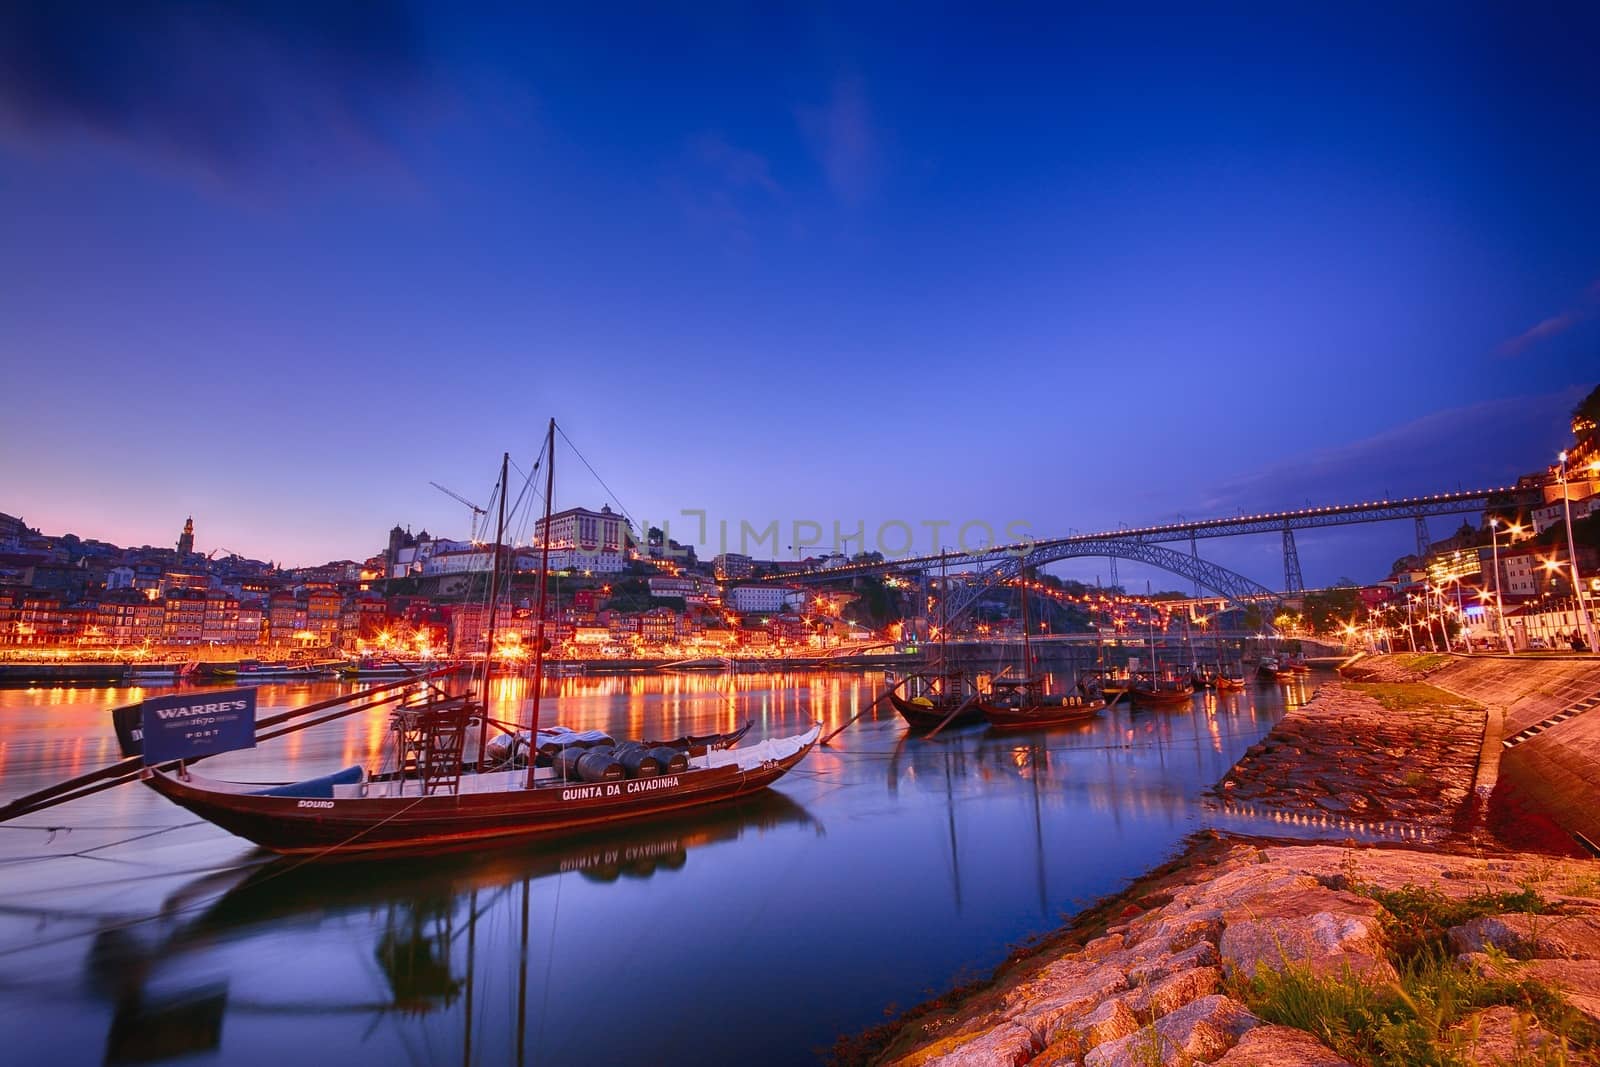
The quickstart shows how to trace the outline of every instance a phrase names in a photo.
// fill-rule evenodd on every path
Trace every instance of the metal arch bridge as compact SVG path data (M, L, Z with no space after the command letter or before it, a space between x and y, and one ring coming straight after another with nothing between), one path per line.
M974 606L994 585L1014 578L1024 570L1070 558L1108 555L1141 563L1177 574L1215 592L1236 607L1245 608L1255 604L1266 605L1266 617L1274 617L1281 595L1249 578L1195 555L1178 552L1160 545L1129 540L1099 540L1101 541L1042 544L1030 552L1007 555L982 570L979 580L971 582L949 595L944 606L944 614L947 619L959 618Z
M1425 519L1434 516L1468 514L1494 507L1532 506L1542 501L1540 488L1511 486L1485 489L1172 523L1020 542L970 552L937 554L772 576L765 580L793 582L829 581L906 569L929 571L938 566L977 567L983 576L946 605L950 618L969 609L995 582L1015 577L1022 569L1068 558L1094 556L1129 559L1181 575L1239 605L1266 600L1276 606L1282 596L1249 578L1199 558L1197 539L1271 533L1282 535L1286 593L1304 591L1294 534L1294 530L1413 519L1419 555L1426 555L1430 543ZM1162 543L1188 540L1190 548L1188 555L1160 547Z

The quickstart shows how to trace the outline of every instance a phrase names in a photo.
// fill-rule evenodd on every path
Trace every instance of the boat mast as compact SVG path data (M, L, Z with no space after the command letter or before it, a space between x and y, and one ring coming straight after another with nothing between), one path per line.
M504 534L506 501L508 482L509 453L504 451L500 477L498 515L495 543L493 547L490 575L489 604L482 696L482 720L480 726L479 748L476 767L481 770L485 761L491 699L491 680L499 591L499 577L501 546Z
M532 788L535 780L538 746L537 736L542 695L549 551L550 547L553 486L555 420L551 418L548 426L546 448L546 481L543 530L537 597L532 704L530 734L530 747L527 772L527 787Z
M1033 666L1029 629L1029 618L1028 589L1029 575L1028 570L1025 566L1022 570L1021 607L1021 617L1023 642L1024 660L1022 671L1022 679L1026 680L1032 677L1031 673Z

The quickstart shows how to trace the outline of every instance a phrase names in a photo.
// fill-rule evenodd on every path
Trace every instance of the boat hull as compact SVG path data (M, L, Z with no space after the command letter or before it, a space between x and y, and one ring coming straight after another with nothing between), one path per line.
M1039 728L1074 724L1084 722L1097 716L1107 706L1104 702L1076 706L1056 705L1030 705L1022 707L998 707L980 703L982 713L993 729L1003 730Z
M921 704L906 699L891 691L889 695L890 701L905 721L914 729L933 729L945 722L957 705ZM954 726L984 722L984 713L977 703L969 703L948 724Z
M1174 706L1187 705L1195 693L1192 687L1153 690L1136 687L1130 691L1133 701L1148 706Z
M737 798L766 789L805 757L817 741L815 730L807 743L792 755L745 770L733 765L692 769L678 774L601 783L554 784L483 792L440 793L428 796L306 798L233 792L222 783L156 768L145 783L169 800L229 832L277 853L335 859L440 849L562 832L586 827L615 825Z

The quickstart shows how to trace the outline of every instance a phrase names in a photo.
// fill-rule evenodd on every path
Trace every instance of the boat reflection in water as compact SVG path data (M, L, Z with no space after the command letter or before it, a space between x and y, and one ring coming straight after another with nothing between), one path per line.
M695 850L782 828L824 830L805 808L781 793L767 792L719 807L630 825L616 830L505 848L367 862L356 869L283 859L202 877L170 895L156 924L105 929L94 937L85 966L88 990L116 1005L105 1054L107 1063L154 1061L219 1048L225 1015L296 1017L370 1015L375 1027L391 1016L402 1022L430 1016L458 1016L461 1062L473 1062L473 1040L496 1046L479 1057L486 1062L510 1062L512 1051L518 1064L527 1059L530 963L541 983L549 977L540 949L559 937L559 914L533 911L534 883L572 873L599 885L668 876L684 868ZM193 986L174 985L173 979L238 955L234 950L309 924L319 929L364 928L367 968L373 975L366 988L346 988L305 1000L243 998L229 987L249 981L241 972ZM494 1014L473 1003L483 985L503 990L508 981L516 985L514 1028L501 997Z

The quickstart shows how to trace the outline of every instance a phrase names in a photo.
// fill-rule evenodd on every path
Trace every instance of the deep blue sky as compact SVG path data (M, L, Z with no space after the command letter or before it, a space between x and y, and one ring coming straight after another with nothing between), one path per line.
M483 500L502 448L528 462L548 415L555 414L633 515L658 521L692 508L737 523L984 519L1052 533L1506 481L1547 461L1566 439L1564 413L1600 376L1600 26L1595 7L1329 6L1321 12L1125 18L1089 11L851 5L835 11L708 5L540 13L468 6L76 4L23 2L0 7L0 457L0 507L42 527L128 543L169 542L192 512L201 544L296 563L372 553L393 522L464 535L467 512L427 485L433 479ZM1307 582L1375 577L1412 539L1405 525L1302 538ZM1269 538L1204 549L1269 585L1282 582L1277 543ZM569 461L561 501L599 505L607 495ZM1104 562L1063 569L1091 580Z

